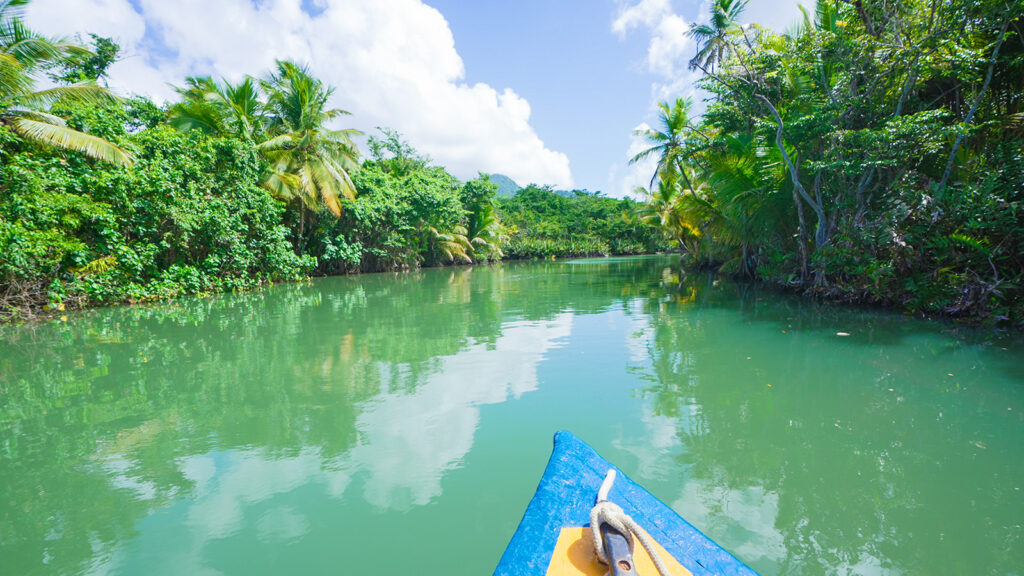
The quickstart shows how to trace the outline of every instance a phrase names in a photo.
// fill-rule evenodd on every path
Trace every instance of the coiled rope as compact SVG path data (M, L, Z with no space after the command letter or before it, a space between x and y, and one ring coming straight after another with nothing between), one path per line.
M603 537L601 533L601 524L607 524L626 537L631 554L634 548L634 538L640 541L661 576L672 576L655 548L653 539L619 506L608 500L608 494L615 479L617 472L610 468L599 490L597 500L590 513L590 524L594 547L599 560L608 566L612 562L606 557Z

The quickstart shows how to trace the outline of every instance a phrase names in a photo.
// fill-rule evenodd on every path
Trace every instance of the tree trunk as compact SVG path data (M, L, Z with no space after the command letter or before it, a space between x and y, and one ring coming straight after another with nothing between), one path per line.
M800 258L801 274L801 283L806 283L808 275L807 231L804 213L802 203L795 187L792 192L795 205L797 209L799 227L798 230L798 238Z
M867 187L870 183L873 177L874 172L874 168L869 168L861 178L858 184L856 194L857 209L853 221L854 225L858 227L862 225L867 208L867 204L864 197L864 193Z
M785 148L784 139L784 124L775 106L765 96L755 93L754 97L763 102L769 109L777 123L776 144L784 159L794 187L794 201L796 202L801 222L801 236L806 239L806 229L803 219L802 207L799 201L801 197L815 212L817 218L816 237L815 235L816 248L819 248L827 242L827 220L821 205L809 196L800 181L798 171ZM802 240L801 248L802 256L802 280L806 281L806 243Z
M823 202L821 196L821 179L822 173L819 169L815 177L814 186L815 198L816 202L811 206L815 209L818 219L815 236L816 248L820 248L827 243L830 235L828 230L830 229L828 220L823 210Z
M1008 15L1004 21L1000 31L1000 35L992 55L983 85L978 95L975 99L964 122L964 128L970 125L981 101L991 81L998 54L1004 39L1010 20ZM940 185L940 189L944 188L950 175L957 151L964 136L964 132L960 131L957 136L951 151Z
M815 239L816 243L816 249L820 249L828 241L829 223L827 219L822 217L823 211L818 216ZM815 286L824 286L826 283L824 264L820 259L815 270ZM819 170L815 176L814 185L815 198L818 206L823 206L821 195L821 184L822 172Z
M868 33L873 37L878 38L879 34L876 30L870 17L865 9L861 0L855 0L854 4L862 21L863 22Z

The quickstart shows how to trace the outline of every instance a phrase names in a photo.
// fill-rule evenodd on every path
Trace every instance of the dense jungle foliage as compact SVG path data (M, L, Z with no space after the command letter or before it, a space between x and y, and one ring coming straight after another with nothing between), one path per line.
M783 34L736 23L747 0L714 0L710 22L690 28L699 52L690 62L708 96L706 111L699 120L690 119L690 99L661 103L660 125L639 132L651 145L634 159L658 158L658 173L637 216L661 229L680 249L687 267L718 269L736 276L770 280L802 290L844 299L893 305L911 311L975 318L988 317L1011 325L1024 321L1022 286L1024 279L1024 36L1021 32L1024 5L1018 0L906 0L883 2L820 0L800 24Z
M506 256L519 258L641 252L656 248L660 240L651 229L626 224L621 213L633 205L591 194L547 201L550 190L531 187L498 210L495 185L485 176L464 183L416 152L397 132L386 128L368 139L368 155L363 157L352 139L359 133L332 127L348 112L327 107L332 90L296 63L282 62L261 78L249 77L236 84L204 77L188 78L177 101L161 106L141 97L122 99L104 89L104 75L119 53L112 40L92 35L91 49L32 33L19 16L24 2L0 1L0 321L31 317L39 311L246 289L265 283L300 279L313 275L408 269L423 266L494 261ZM38 91L44 75L58 86Z
M536 258L566 256L597 256L651 253L668 249L668 244L656 228L644 225L624 216L636 211L637 203L630 199L617 200L586 191L573 191L571 197L556 193L551 188L531 185L519 191L514 197L498 199L498 207L502 220L514 228L505 249L507 258Z

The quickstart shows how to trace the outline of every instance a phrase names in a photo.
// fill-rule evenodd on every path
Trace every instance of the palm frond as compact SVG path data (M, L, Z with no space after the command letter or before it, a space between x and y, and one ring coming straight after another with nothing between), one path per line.
M267 178L262 182L262 186L268 190L272 195L286 202L289 202L296 199L300 193L301 189L301 180L297 175L282 171L272 169Z
M75 85L54 87L49 89L23 94L13 100L19 105L33 107L47 106L59 100L63 100L73 103L87 105L101 105L119 101L118 97L105 88L92 84L77 84Z
M287 155L301 148L302 141L296 141L295 134L287 133L269 139L259 144L258 148L268 155L275 153L283 154Z
M328 164L318 159L313 159L307 165L316 185L324 204L332 213L336 217L340 217L341 213L341 205L339 197L340 189L338 175L331 168Z
M0 53L0 101L5 100L10 101L23 94L31 92L34 83L31 76L25 73L25 68L13 55Z
M63 57L68 45L60 40L50 40L30 30L19 17L0 19L0 49L4 53L12 56L28 68L32 68L44 62L57 60Z
M38 121L51 124L57 126L66 126L66 121L61 117L48 113L36 110L24 109L16 109L13 111L8 111L7 114Z
M182 132L197 130L206 134L220 134L223 130L223 117L216 108L204 102L182 102L172 106L168 112L168 123L174 128Z
M629 159L628 163L632 165L644 160L653 155L660 152L664 152L665 145L661 145L657 146L653 146L649 148L638 153Z
M132 159L130 154L113 144L103 139L66 127L24 117L15 117L10 120L11 126L18 134L27 139L40 143L80 152L90 157L121 165L132 165Z

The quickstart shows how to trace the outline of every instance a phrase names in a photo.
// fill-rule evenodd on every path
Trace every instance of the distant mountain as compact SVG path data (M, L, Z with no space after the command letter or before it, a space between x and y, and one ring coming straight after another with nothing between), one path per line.
M522 189L517 183L507 176L500 174L490 174L490 181L498 186L497 195L499 197L513 197L518 191Z
M490 181L498 186L497 197L512 197L525 188L519 185L509 177L501 174L489 174ZM544 187L534 184L529 184L528 187L547 188L551 192L560 196L571 198L575 196L579 192L587 194L602 194L599 192L595 193L585 189L579 190L574 190L554 189L550 187Z

